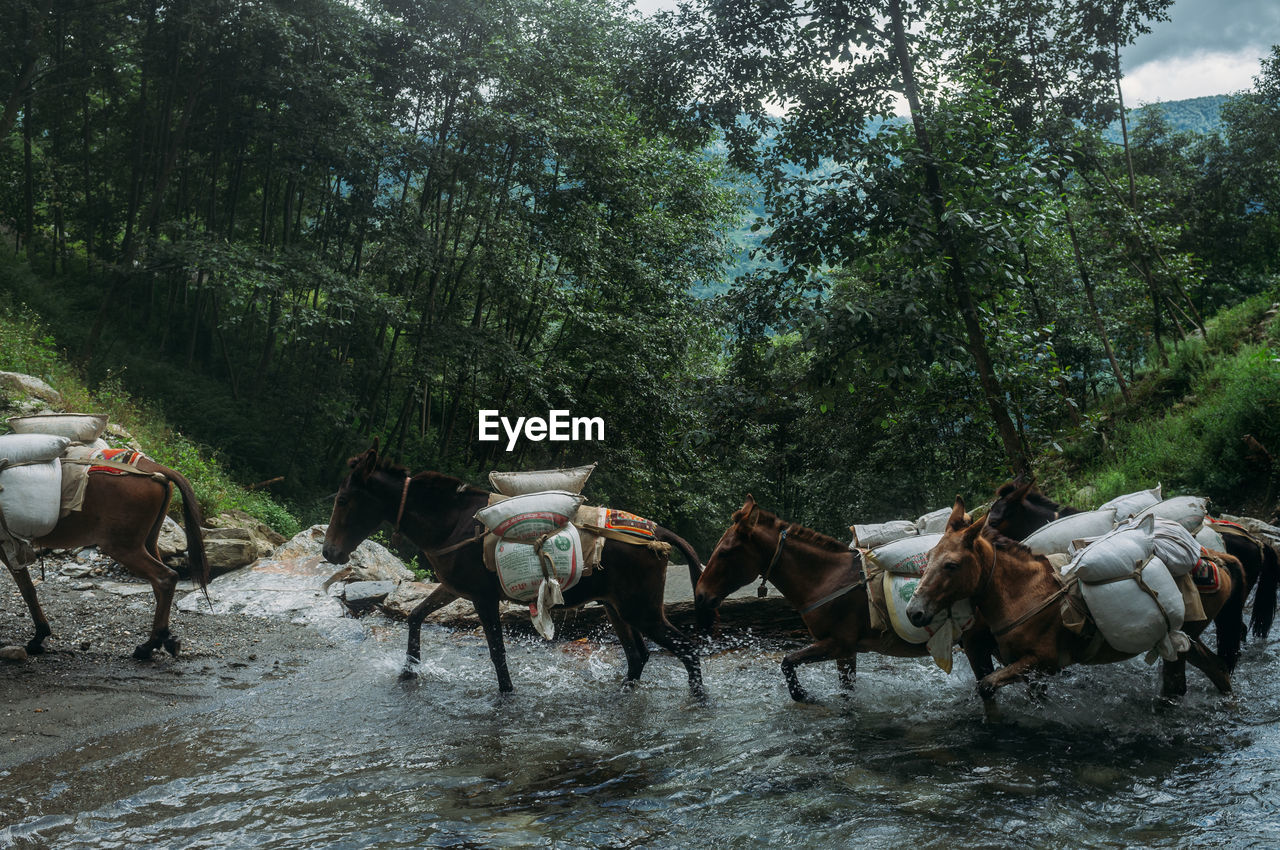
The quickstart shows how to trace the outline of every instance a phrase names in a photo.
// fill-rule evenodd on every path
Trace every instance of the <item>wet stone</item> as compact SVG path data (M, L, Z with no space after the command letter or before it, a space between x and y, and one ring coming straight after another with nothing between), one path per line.
M357 581L346 585L344 598L348 606L358 608L370 605L384 599L396 589L396 583L392 581Z
M12 645L0 647L0 661L17 662L23 662L27 660L28 655L24 647Z

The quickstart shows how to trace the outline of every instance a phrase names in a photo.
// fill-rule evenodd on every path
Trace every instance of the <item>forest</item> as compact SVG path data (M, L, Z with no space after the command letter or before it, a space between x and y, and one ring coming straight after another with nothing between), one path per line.
M1101 498L1161 481L1169 491L1197 489L1226 507L1275 494L1257 474L1258 447L1280 447L1279 335L1253 329L1280 292L1280 49L1273 49L1250 90L1172 112L1126 104L1120 52L1168 14L1171 0L878 0L740 3L700 0L649 18L614 0L201 0L0 0L0 286L36 313L92 384L151 403L248 483L272 480L271 495L304 520L323 517L346 458L377 440L403 462L481 482L489 470L598 463L592 497L657 519L707 547L748 492L775 512L825 531L930 510L1024 472ZM532 417L557 408L606 421L603 442L478 441L477 410ZM1188 400L1214 406L1177 420Z

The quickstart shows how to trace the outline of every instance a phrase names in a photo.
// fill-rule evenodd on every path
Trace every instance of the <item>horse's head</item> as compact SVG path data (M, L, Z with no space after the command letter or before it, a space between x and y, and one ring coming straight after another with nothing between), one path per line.
M386 510L383 500L372 492L372 481L378 470L378 444L376 440L372 448L348 460L350 471L342 482L336 495L322 550L326 561L336 564L345 564L355 548L377 529L385 517Z
M1056 506L1036 488L1034 480L1019 478L998 488L996 497L987 514L986 523L988 527L1012 539L1021 540L1055 518Z
M717 608L728 595L759 576L763 565L752 538L759 515L759 509L752 496L748 495L744 504L732 517L732 523L722 536L704 568L696 588L695 599L695 611L699 629L709 630L715 622Z
M980 587L983 577L990 569L995 553L991 543L982 534L985 522L972 523L967 520L963 500L957 496L945 533L940 541L929 553L923 575L906 609L908 619L919 628L932 621L939 611L945 610L958 601L972 597Z

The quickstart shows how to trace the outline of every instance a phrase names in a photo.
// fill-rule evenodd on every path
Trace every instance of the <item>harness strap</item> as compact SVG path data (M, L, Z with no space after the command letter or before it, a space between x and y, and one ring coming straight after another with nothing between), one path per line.
M90 459L73 459L65 457L61 459L63 464L71 464L92 467L105 467L123 473L146 477L163 482L168 482L169 478L160 472L146 472L134 466L114 461L103 459L94 460Z
M431 558L451 553L471 544L483 539L488 532L483 528L472 537L446 547L425 553Z
M862 560L861 554L854 550L859 566L859 577L853 584L845 586L823 597L801 609L799 613L803 616L861 587L867 586L868 578L861 565Z
M757 590L757 597L762 598L766 597L768 592L766 583L772 570L779 560L784 545L790 530L791 526L785 526L780 533L776 549L769 563L765 569L761 574L761 583Z

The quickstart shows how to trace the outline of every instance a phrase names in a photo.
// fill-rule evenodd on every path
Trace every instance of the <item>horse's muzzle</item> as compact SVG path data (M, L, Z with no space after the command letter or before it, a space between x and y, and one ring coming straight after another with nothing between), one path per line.
M909 621L918 628L923 627L932 621L934 615L933 611L927 609L931 608L917 596L911 599L908 604L906 610L906 614Z
M324 558L327 562L339 565L346 564L349 560L349 553L344 552L338 547L334 545L326 543L323 547L322 552Z
M698 592L695 596L695 620L698 630L708 633L715 625L717 618L717 610L721 600Z

